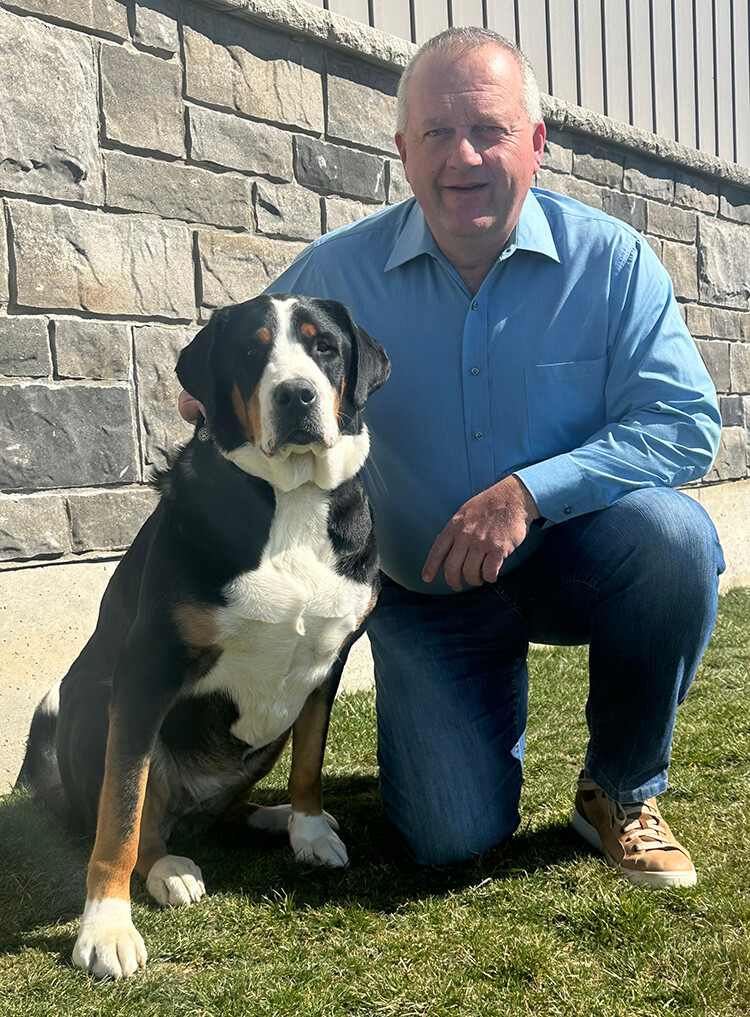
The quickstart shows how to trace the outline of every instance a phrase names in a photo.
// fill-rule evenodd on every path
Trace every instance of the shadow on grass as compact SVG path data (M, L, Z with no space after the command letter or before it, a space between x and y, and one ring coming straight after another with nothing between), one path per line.
M170 851L193 858L202 870L211 894L238 895L251 903L263 901L271 892L293 895L297 905L314 908L330 904L356 904L367 910L388 914L406 902L467 888L486 879L521 878L579 857L582 851L566 825L556 824L531 832L522 828L510 841L470 864L440 869L419 867L406 861L381 811L376 777L354 775L327 779L325 786L325 806L337 817L352 862L345 871L299 866L290 853L286 834L277 837L216 827L191 835L184 831L170 839ZM54 926L79 917L85 898L85 874L92 841L72 835L39 803L21 792L0 801L0 863L5 878L0 884L0 952L14 953L31 946L58 955L67 964L73 944L73 935ZM145 889L144 882L137 875L133 880L133 901L157 909ZM274 804L285 799L282 792L257 788L254 798L259 804Z

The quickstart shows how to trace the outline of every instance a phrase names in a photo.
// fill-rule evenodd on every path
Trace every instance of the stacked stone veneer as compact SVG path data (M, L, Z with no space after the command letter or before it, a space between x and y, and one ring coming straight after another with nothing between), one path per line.
M0 558L7 564L110 552L126 545L154 502L145 482L167 446L190 436L176 413L175 357L214 308L256 295L313 237L409 195L392 139L398 71L412 47L309 6L256 0L213 0L212 4L157 0L16 0L0 3L0 448ZM719 458L706 484L744 480L748 474L747 429L750 411L750 191L739 186L745 179L712 161L705 173L603 140L552 101L549 152L537 183L602 207L643 231L672 274L678 299L719 391L726 428Z

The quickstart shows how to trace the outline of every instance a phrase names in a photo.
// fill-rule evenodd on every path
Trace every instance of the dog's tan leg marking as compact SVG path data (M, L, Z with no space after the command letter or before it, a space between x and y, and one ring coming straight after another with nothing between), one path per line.
M169 796L168 788L156 775L154 771L150 771L147 784L141 819L137 859L135 869L143 878L147 878L152 866L159 860L167 855L167 847L160 834L159 829L167 807Z
M310 696L293 727L293 743L289 790L292 804L289 825L290 842L296 858L309 863L343 867L349 862L346 848L323 813L321 772L330 711L326 695L320 688Z

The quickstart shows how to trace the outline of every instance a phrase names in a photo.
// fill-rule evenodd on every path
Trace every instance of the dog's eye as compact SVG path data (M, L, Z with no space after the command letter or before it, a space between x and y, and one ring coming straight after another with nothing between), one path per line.
M327 340L322 338L317 340L315 344L315 348L317 352L322 354L330 352L334 350L333 345Z

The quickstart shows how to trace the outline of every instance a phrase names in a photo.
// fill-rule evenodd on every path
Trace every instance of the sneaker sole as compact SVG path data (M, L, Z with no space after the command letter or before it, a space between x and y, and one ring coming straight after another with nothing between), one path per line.
M667 872L652 872L627 869L615 861L606 850L597 831L576 809L573 813L572 820L572 825L574 829L584 840L604 857L608 865L616 869L633 884L653 888L657 888L685 886L694 886L697 882L697 874L695 870L689 871Z

